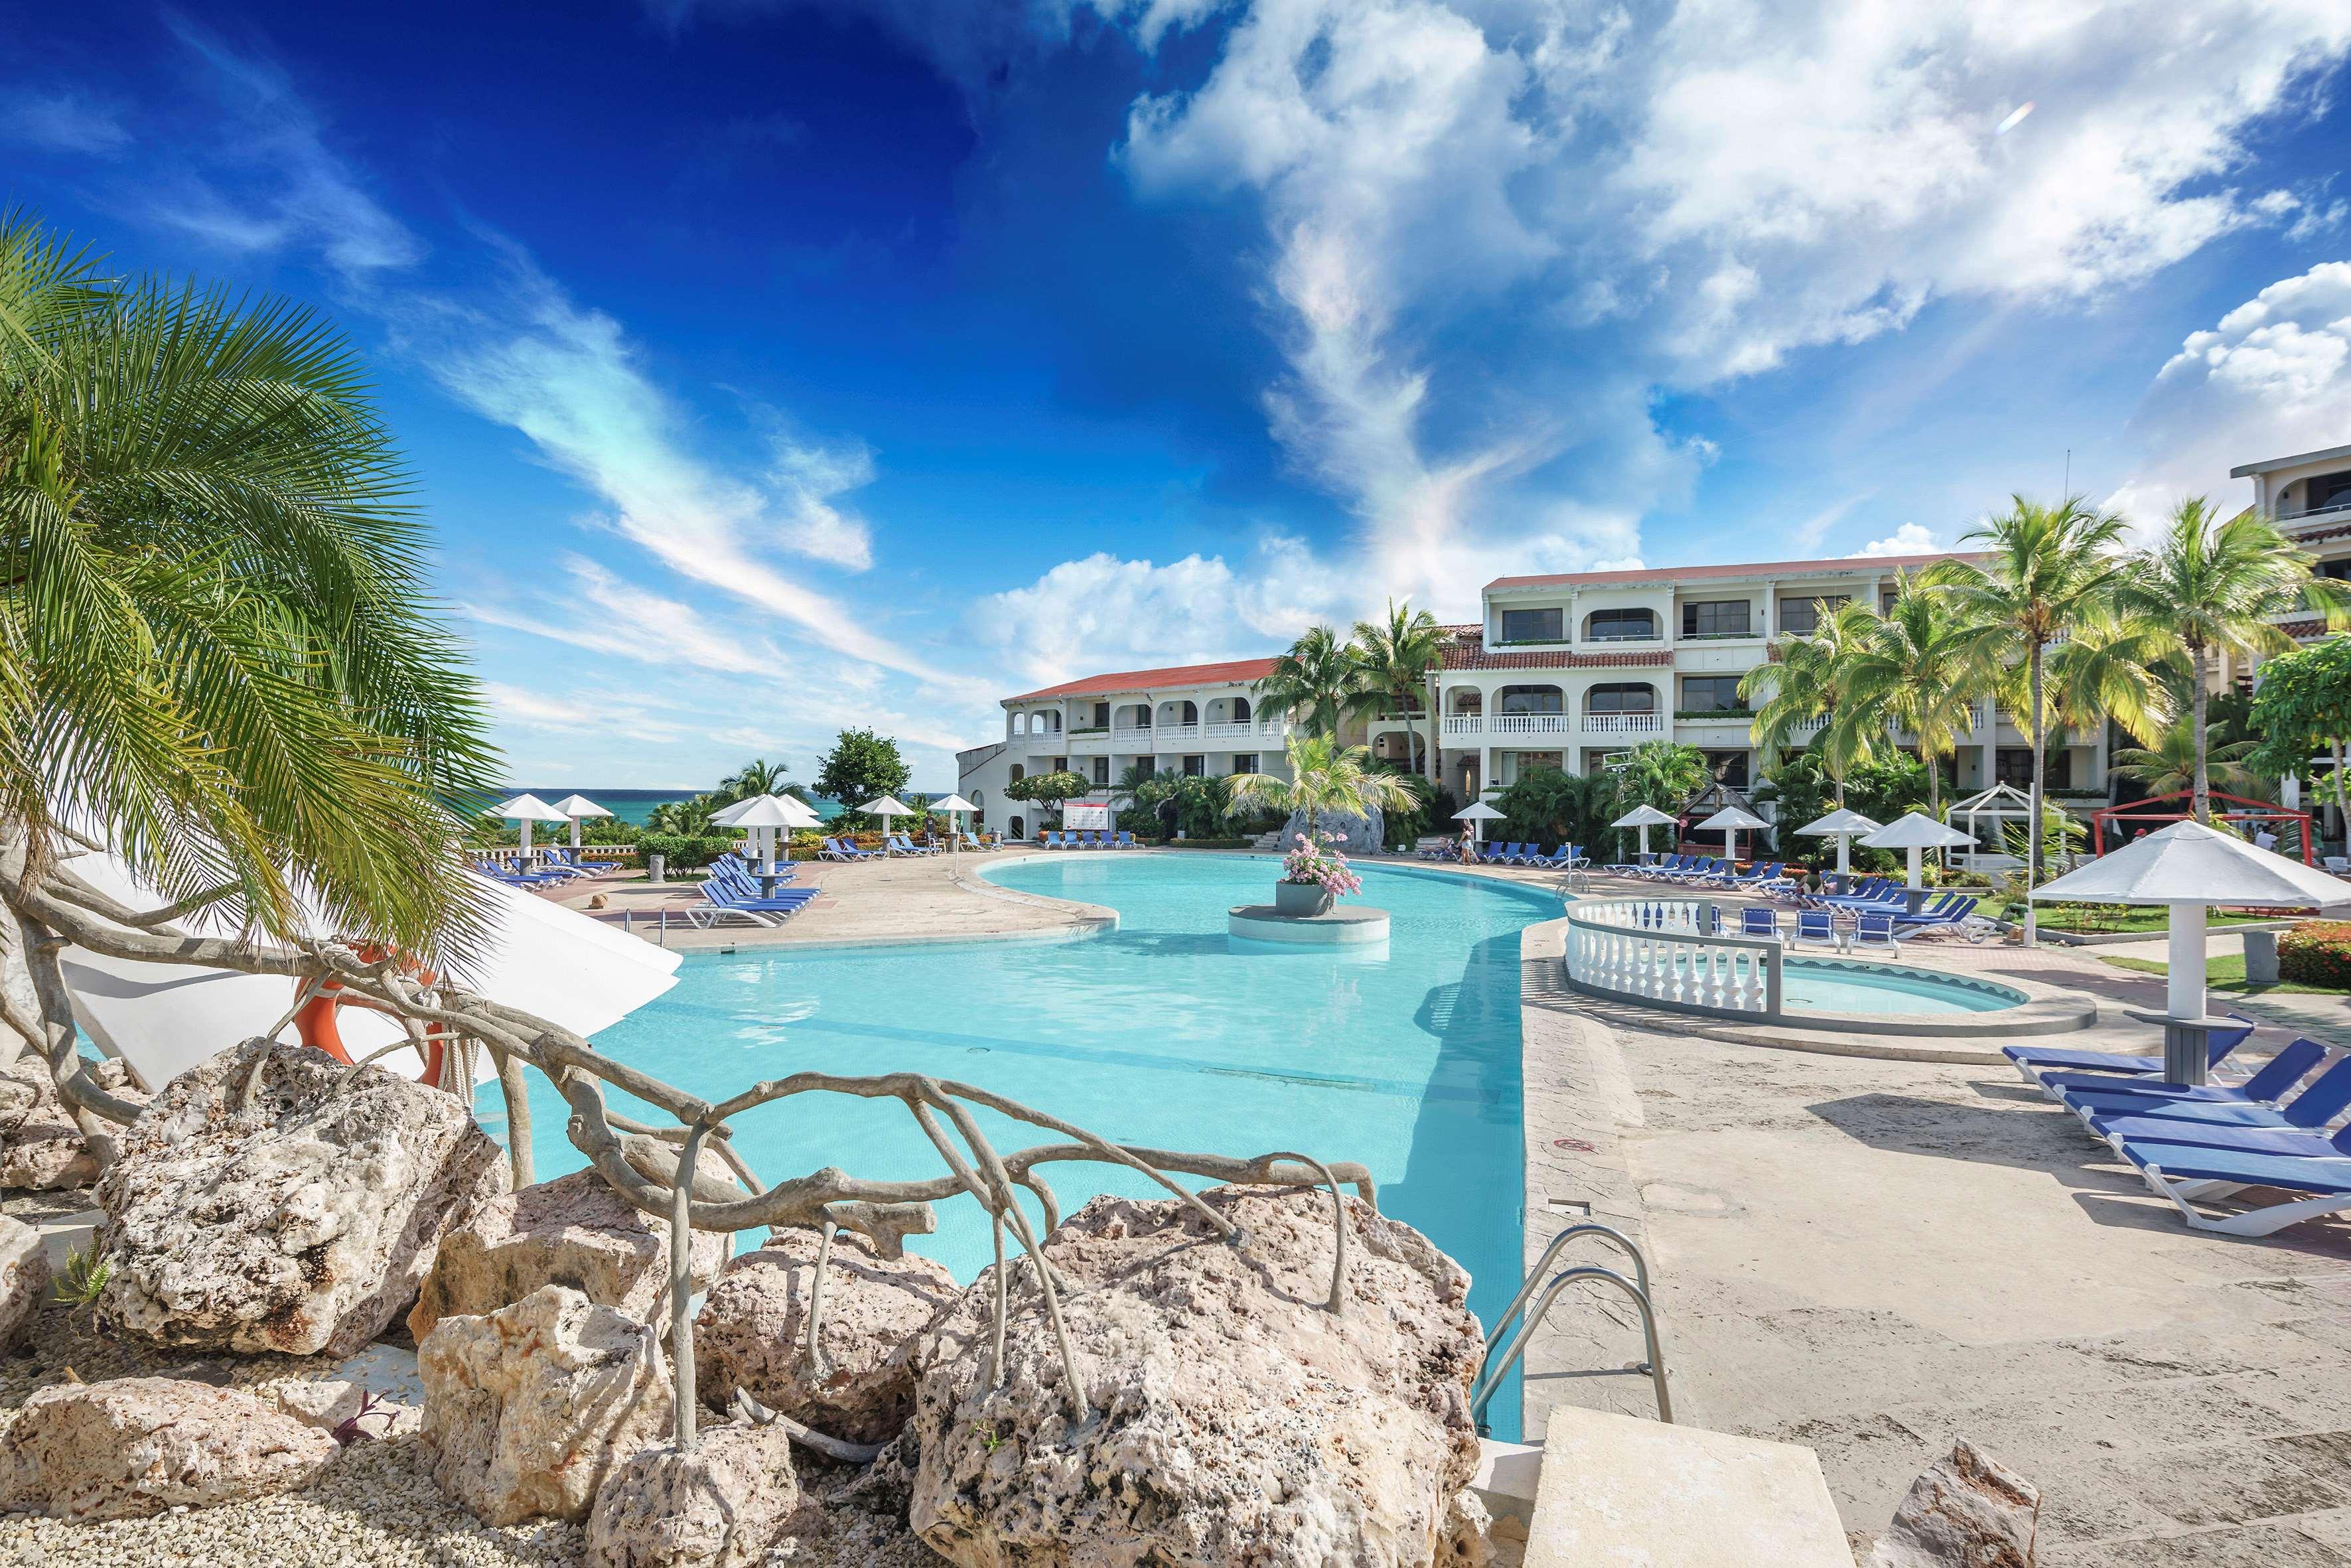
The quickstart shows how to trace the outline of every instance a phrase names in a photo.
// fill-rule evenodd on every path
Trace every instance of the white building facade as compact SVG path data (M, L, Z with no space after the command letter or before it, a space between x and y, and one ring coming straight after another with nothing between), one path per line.
M2316 559L2319 575L2351 582L2351 444L2247 464L2231 469L2231 477L2251 478L2255 487L2255 508ZM2326 633L2325 622L2314 615L2284 618L2283 629L2306 643ZM2223 668L2220 681L2227 685L2241 672Z

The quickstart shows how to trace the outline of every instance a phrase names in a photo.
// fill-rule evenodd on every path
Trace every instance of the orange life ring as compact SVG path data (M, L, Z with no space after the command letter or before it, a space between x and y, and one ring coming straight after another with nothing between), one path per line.
M322 1051L339 1061L349 1063L353 1061L340 1040L336 1015L340 1007L350 1006L378 1011L388 1010L367 998L348 995L340 980L329 977L319 983L314 994L297 1009L294 1019L302 1043ZM444 1026L434 1025L427 1028L424 1070L418 1082L437 1086L444 1070L447 1032ZM402 970L427 988L436 983L437 975L403 957ZM371 945L358 949L360 957L368 962L378 962L391 950Z

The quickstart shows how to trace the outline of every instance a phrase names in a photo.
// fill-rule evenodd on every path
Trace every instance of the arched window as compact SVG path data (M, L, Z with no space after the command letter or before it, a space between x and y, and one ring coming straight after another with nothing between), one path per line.
M1654 687L1646 684L1612 683L1593 685L1586 693L1584 711L1593 714L1652 714L1656 712L1656 695Z
M1237 697L1232 700L1232 714L1234 722L1248 722L1252 716L1251 708L1249 699L1245 697Z
M1559 687L1552 685L1507 685L1499 691L1498 712L1504 715L1561 714L1563 710L1563 694Z
M1655 640L1658 635L1656 616L1653 610L1640 608L1593 611L1587 620L1587 640L1596 642L1639 640Z
M1025 776L1023 766L1017 763L1010 766L1008 782L1019 782Z

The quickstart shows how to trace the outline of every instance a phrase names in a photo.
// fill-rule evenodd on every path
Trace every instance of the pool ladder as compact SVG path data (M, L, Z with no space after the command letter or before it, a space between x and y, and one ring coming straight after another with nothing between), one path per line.
M1642 1317L1647 1359L1632 1369L1650 1375L1661 1421L1671 1425L1673 1418L1666 1366L1649 1289L1649 1274L1645 1257L1636 1244L1615 1228L1593 1221L1569 1226L1552 1239L1539 1262L1527 1274L1518 1292L1488 1335L1480 1374L1471 1391L1470 1413L1479 1437L1490 1435L1486 1410L1505 1378L1522 1355L1532 1333L1571 1283L1580 1280L1600 1280L1614 1284L1633 1299ZM1566 1269L1543 1282L1544 1276L1572 1239L1588 1234L1611 1241L1631 1258L1636 1280L1628 1280L1615 1270L1593 1265ZM1515 1319L1520 1325L1505 1345L1500 1342Z

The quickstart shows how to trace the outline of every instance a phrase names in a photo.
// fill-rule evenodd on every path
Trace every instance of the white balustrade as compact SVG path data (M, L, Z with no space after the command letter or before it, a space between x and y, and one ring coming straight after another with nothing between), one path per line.
M1485 717L1480 714L1446 716L1442 720L1442 733L1447 737L1479 737L1485 733Z
M1496 715L1489 723L1492 732L1500 735L1564 735L1572 732L1573 726L1572 716L1563 713L1504 714Z
M1150 733L1154 736L1154 746L1174 747L1186 743L1196 743L1201 739L1202 727L1199 723L1155 726Z
M1198 727L1202 738L1211 740L1233 739L1239 740L1253 740L1259 733L1257 727L1247 720L1207 722Z
M1665 716L1656 713L1584 713L1582 727L1585 733L1596 736L1613 737L1664 734Z
M1117 749L1149 749L1154 732L1150 727L1113 727L1111 733L1112 745Z
M1577 989L1677 1009L1771 1018L1780 1016L1782 948L1777 941L1725 935L1700 928L1704 912L1718 906L1704 899L1678 897L1624 899L1579 903L1569 909L1565 959L1569 978Z

